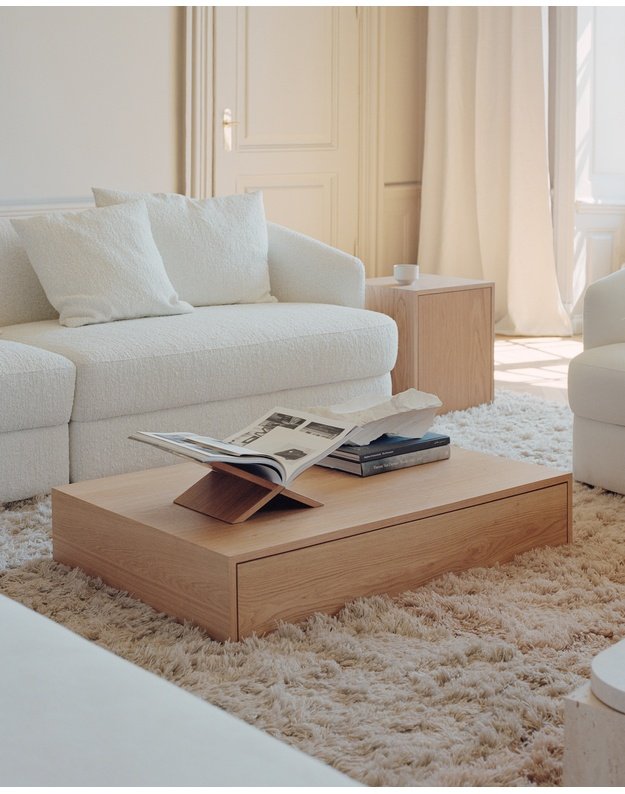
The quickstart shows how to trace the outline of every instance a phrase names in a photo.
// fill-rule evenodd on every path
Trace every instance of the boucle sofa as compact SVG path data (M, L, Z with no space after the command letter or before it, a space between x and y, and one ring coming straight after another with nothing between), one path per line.
M577 480L625 495L625 270L619 270L589 286L584 297L584 330L583 335L584 351L571 361L568 376L568 390L569 402L574 415L573 438L573 474Z
M279 302L196 307L192 313L69 327L61 326L8 219L0 221L0 503L48 491L54 485L173 463L170 455L128 440L128 435L136 430L195 431L223 438L275 405L302 407L327 404L366 394L391 394L390 373L396 358L397 332L394 322L385 315L364 310L364 270L360 260L286 228L268 223L270 290Z

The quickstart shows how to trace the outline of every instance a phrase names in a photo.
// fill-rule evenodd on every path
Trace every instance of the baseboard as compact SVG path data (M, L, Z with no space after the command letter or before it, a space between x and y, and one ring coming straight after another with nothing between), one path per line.
M78 211L95 206L94 200L92 196L83 196L81 197L51 198L27 200L0 200L0 217L14 218L28 216L57 212L63 212Z

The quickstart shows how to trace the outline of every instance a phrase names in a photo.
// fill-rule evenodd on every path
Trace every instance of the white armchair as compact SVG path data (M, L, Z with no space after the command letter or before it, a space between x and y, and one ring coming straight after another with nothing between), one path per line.
M625 270L620 270L594 283L587 289L584 301L584 351L570 362L568 385L569 402L574 415L573 446L573 474L577 480L620 493L625 493Z

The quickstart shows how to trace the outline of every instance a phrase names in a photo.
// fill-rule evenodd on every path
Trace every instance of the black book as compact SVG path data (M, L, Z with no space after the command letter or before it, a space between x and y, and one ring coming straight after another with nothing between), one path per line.
M422 437L414 438L389 434L384 435L367 445L357 446L344 444L332 453L333 457L361 463L367 461L378 460L384 458L450 444L450 436L429 432Z
M451 445L447 444L436 446L374 460L364 461L350 461L336 457L334 453L319 461L317 465L338 470L365 477L395 470L448 459L450 455Z

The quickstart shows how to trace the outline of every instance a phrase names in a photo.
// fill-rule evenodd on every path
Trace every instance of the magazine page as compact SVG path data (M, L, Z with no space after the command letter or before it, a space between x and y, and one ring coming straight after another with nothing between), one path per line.
M221 443L207 437L197 436L201 441L195 441L195 434L180 432L145 432L141 431L131 435L131 439L147 443L174 454L206 464L225 463L236 466L243 466L247 470L273 482L284 483L287 474L281 460L259 454L250 449L243 449L239 452L221 451L218 447ZM211 445L206 442L215 441L215 448ZM226 443L225 448L230 447Z
M269 454L278 459L285 468L287 484L302 471L325 457L342 444L355 427L352 423L339 419L329 420L303 411L278 407L273 409L249 426L229 437L226 441L257 452Z

